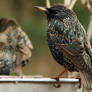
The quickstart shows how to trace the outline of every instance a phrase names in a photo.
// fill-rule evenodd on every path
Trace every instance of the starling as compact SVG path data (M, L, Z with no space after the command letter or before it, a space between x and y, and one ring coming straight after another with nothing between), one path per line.
M14 19L1 18L0 21L0 75L8 75L12 72L16 73L18 75L23 75L22 70L22 66L26 65L30 59L30 58L32 54L31 50L33 47L31 42L27 35L21 28Z
M54 6L46 8L37 6L34 8L36 8L44 12L46 12L45 13L47 17L47 39L48 45L50 49L52 55L57 62L65 67L65 70L59 74L57 78L61 76L65 71L69 70L70 71L79 71L82 77L83 76L85 77L81 78L87 83L86 87L90 89L92 88L92 52L89 40L88 39L87 35L85 30L78 20L77 17L74 12L62 5L54 5Z

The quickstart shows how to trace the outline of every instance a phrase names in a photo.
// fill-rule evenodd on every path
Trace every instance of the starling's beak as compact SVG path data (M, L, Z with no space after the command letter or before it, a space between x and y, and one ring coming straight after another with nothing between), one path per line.
M46 12L48 11L46 8L38 6L36 6L34 7L41 11Z

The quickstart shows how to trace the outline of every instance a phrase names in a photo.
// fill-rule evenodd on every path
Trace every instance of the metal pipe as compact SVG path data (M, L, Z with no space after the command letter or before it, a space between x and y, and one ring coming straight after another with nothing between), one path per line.
M47 82L45 83L52 82L56 82L56 80L49 78L43 78L29 77L0 77L0 82ZM64 78L60 78L60 82L65 82L69 83L67 82L71 83L70 82L74 83L78 83L80 81L77 79L72 79Z

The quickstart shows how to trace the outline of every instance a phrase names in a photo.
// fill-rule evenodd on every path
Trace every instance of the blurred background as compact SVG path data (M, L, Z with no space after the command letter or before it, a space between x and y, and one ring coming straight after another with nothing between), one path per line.
M58 74L63 68L58 64L55 61L52 57L49 50L46 39L46 18L45 14L38 11L39 10L34 9L34 6L38 5L42 6L46 6L45 3L47 1L43 0L0 0L0 18L6 17L7 18L15 18L25 32L27 33L31 40L34 48L32 51L33 54L32 55L31 62L25 66L23 70L25 75L42 75L48 77ZM81 23L84 27L87 30L89 22L89 14L87 10L81 5L80 0L77 0L77 1L73 9L73 10L76 14ZM53 5L57 3L63 3L63 0L49 0L51 1L51 5ZM67 75L67 73L65 73L63 77L66 77Z

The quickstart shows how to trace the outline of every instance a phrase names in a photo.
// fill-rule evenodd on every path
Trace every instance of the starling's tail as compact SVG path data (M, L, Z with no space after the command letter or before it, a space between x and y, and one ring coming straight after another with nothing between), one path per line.
M80 73L83 85L86 90L92 90L92 74L90 74L84 71L81 71Z

